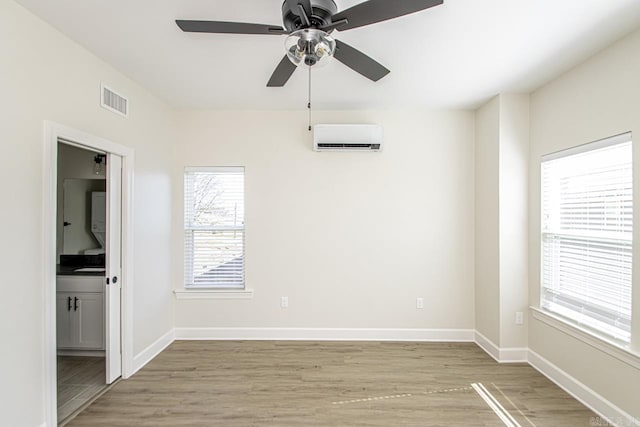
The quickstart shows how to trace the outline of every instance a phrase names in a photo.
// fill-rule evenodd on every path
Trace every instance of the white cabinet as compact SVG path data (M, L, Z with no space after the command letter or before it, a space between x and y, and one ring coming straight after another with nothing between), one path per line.
M72 314L71 310L73 306L72 294L64 292L57 292L56 305L57 333L57 348L71 348L73 341L72 337L73 321L74 316Z
M87 349L97 349L104 350L105 346L105 328L104 321L105 317L104 308L104 293L86 293L84 294L79 294L78 321L74 335L78 339L76 348Z
M89 284L81 287L92 292L87 292L76 290L82 282L77 276L73 280L67 281L58 277L57 305L57 348L65 350L105 350L105 327L104 323L105 315L104 292L95 292L97 284L102 284L103 278L89 278Z

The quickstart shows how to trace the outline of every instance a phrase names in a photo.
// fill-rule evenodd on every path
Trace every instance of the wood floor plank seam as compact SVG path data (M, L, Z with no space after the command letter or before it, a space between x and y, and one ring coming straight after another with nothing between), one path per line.
M426 395L438 393L448 393L460 391L468 391L474 389L471 387L463 387L459 388L453 388L449 389L428 391L416 393L410 393L394 395L384 396L370 397L366 398L343 401L332 402L332 404L344 404L365 402L370 401L399 398L419 396L420 395Z

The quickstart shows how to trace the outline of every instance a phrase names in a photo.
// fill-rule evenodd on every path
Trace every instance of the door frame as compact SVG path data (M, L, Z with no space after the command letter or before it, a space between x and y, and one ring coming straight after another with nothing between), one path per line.
M44 297L44 396L46 425L53 427L57 425L57 356L56 333L56 247L57 181L58 143L61 139L63 143L91 150L97 150L122 156L122 230L121 315L122 378L128 378L134 373L133 364L134 353L133 336L133 198L134 150L130 148L70 127L46 120L44 126L43 197L43 275Z

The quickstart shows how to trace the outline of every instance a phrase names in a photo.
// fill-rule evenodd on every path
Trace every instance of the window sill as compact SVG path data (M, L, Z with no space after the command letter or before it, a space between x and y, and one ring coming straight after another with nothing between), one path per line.
M218 290L214 289L201 289L197 290L185 289L181 289L173 291L177 300L190 300L213 299L233 299L237 300L244 299L253 299L253 290L249 289L239 290L241 289L232 289L226 290L222 289Z
M603 352L637 369L640 369L640 355L627 348L607 339L597 335L590 331L580 327L548 312L532 306L530 309L534 319L546 324Z

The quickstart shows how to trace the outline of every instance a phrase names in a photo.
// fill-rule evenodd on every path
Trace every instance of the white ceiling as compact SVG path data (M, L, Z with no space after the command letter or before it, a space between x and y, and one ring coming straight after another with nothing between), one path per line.
M391 74L374 84L335 60L313 74L314 109L421 108L473 108L499 92L529 92L640 26L640 0L445 0L444 5L412 15L370 26L334 34L338 38L367 53L391 70ZM189 34L181 32L174 23L175 19L238 21L282 25L280 0L18 0L21 4L177 108L192 109L298 109L306 107L307 73L298 69L285 88L266 88L266 82L284 54L284 36ZM353 6L362 0L335 0L340 10Z

